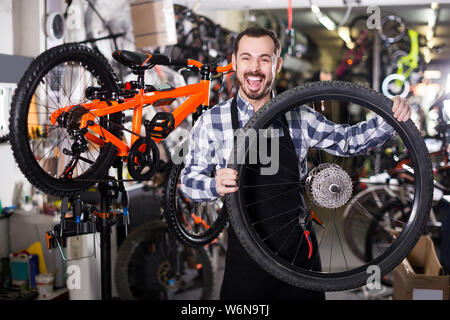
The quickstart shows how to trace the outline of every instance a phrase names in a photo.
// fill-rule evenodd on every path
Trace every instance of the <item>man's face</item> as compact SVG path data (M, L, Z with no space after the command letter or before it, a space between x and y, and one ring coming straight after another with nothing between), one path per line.
M249 37L245 35L240 39L239 43L238 52L232 56L233 67L235 71L242 91L249 99L258 100L269 94L276 74L281 69L282 60L275 52L273 40L269 36L257 37Z

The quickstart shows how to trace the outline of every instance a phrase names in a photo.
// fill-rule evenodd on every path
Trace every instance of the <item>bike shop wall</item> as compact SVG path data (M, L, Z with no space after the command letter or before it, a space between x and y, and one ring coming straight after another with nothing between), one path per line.
M0 45L0 84L5 88L15 88L32 59L46 48L45 22L46 4L45 0L34 1L24 0L1 0L0 5L0 30L2 30L2 41ZM52 223L53 217L36 214L15 214L9 218L0 220L0 257L8 256L12 252L23 250L36 241L42 240L45 230ZM9 142L0 143L0 166L1 170L0 197L3 207L12 205L15 184L21 181L26 183L26 179L20 171L14 159ZM50 253L44 249L44 258L50 272L58 270L55 280L57 286L63 285L62 262L57 252ZM8 108L10 103L5 103Z

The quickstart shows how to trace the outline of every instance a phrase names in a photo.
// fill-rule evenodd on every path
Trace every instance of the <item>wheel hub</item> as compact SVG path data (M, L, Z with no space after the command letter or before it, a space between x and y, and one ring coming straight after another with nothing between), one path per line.
M309 198L317 205L325 208L334 209L343 206L350 198L352 194L352 183L349 175L338 165L330 163L326 163L320 165L312 170L308 175L306 182L307 193Z
M164 287L168 289L178 288L181 284L181 280L176 278L172 270L172 267L169 261L166 260L160 264L157 270L157 278L159 283Z
M76 131L80 129L81 120L84 114L88 113L90 111L89 110L80 105L77 105L70 109L67 114L66 119L66 127L67 129L72 131Z

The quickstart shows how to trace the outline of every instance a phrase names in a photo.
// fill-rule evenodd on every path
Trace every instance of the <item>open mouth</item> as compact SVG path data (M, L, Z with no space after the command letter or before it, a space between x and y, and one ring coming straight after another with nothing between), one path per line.
M262 86L262 85L264 78L263 76L258 75L249 75L245 77L245 79L246 83L250 90L255 91L259 90Z

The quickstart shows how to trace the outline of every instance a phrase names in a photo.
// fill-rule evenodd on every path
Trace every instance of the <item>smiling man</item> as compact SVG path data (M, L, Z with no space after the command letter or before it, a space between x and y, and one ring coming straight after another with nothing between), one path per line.
M184 161L185 167L181 174L181 191L193 201L208 201L238 190L237 184L238 178L236 171L226 167L233 147L234 132L243 127L255 112L271 99L274 80L282 65L281 50L279 41L273 32L260 27L254 26L245 30L238 35L235 41L232 62L240 86L237 96L214 107L203 114L191 129L189 140L189 151ZM289 285L266 272L248 256L230 226L224 277L221 290L221 299L324 299L326 295L322 292L311 291ZM307 128L302 129L311 141L310 146L343 155L353 152L362 152L371 146L380 145L392 134L392 128L388 125L378 125L377 118L362 125L353 126L350 134L335 135L337 139L348 137L347 150L341 150L339 146L340 140L326 139L329 135L320 130L348 130L329 121L311 109L302 108L298 118L293 117L288 125L306 123ZM262 217L268 217L273 212L286 212L303 206L303 197L286 188L287 184L267 188L258 195L261 199L278 197L254 206L254 213ZM299 165L302 144L297 141L300 137L291 136L285 124L279 143L279 168L291 168L290 172L278 170L275 177L285 181L298 181L299 172L291 171ZM411 113L409 106L404 99L395 97L393 107L394 114L399 121L406 121ZM321 271L320 259L307 260L308 249L306 244L300 250L304 251L302 261L296 261L296 265ZM247 178L253 179L252 185L264 185L275 176L253 175L249 174ZM318 254L317 242L314 233L310 233L314 252ZM292 239L293 243L283 245L287 248L296 246L298 239ZM370 129L370 140L363 128ZM367 141L361 145L357 141ZM279 120L287 123L286 118ZM311 124L318 124L314 128ZM303 122L302 118L309 120ZM275 222L273 228L277 228Z

